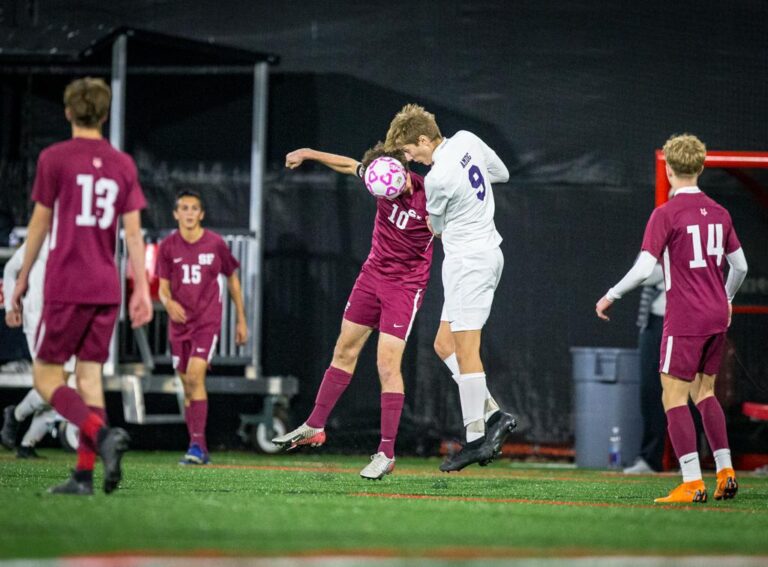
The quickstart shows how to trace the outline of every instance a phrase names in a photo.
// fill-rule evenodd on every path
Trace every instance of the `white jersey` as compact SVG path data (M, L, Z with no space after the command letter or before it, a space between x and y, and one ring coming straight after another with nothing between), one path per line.
M35 334L38 323L42 313L43 301L43 289L46 263L48 254L49 242L48 236L46 236L36 260L32 266L28 278L28 287L27 292L22 301L23 331L30 337ZM18 275L22 265L26 249L26 241L13 255L9 261L5 264L3 272L3 283L6 311L10 311L12 297Z
M493 249L501 243L502 239L495 227L494 219L495 203L491 184L508 181L509 175L507 168L495 152L473 133L459 130L453 137L445 138L433 153L433 165L425 180L427 207L432 225L441 236L446 257Z

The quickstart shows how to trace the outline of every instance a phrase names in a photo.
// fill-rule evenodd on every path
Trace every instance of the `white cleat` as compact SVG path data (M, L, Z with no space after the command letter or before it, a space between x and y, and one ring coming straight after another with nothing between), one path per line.
M371 462L366 467L361 470L360 475L361 477L372 480L381 480L386 475L391 473L395 467L395 458L389 459L383 452L379 452L371 456Z
M305 423L284 435L272 439L273 444L278 445L287 450L292 450L299 446L308 445L312 447L318 447L324 444L326 440L326 435L323 428L312 428Z
M633 465L624 469L623 472L625 474L653 474L657 472L649 466L646 461L642 457L638 457Z

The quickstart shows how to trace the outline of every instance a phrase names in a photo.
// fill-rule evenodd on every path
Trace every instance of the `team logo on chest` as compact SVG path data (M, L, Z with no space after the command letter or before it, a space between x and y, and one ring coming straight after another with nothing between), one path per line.
M216 254L210 253L204 253L198 255L198 265L212 265Z
M706 216L708 213L706 209L706 208L701 207L703 208L700 208L700 212L702 216Z

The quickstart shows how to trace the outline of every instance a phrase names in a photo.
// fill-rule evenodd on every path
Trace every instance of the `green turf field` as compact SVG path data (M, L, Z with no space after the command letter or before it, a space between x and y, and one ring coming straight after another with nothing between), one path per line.
M768 478L740 475L741 490L735 500L692 506L654 506L653 498L667 493L678 481L677 475L631 477L605 472L518 464L503 460L485 468L474 467L449 475L437 471L438 459L401 458L394 474L378 482L366 481L357 476L367 457L344 457L306 453L268 457L242 453L215 453L213 466L194 468L177 466L178 453L129 453L125 460L125 478L121 490L109 496L75 497L45 495L45 488L65 479L75 456L49 449L41 461L18 461L9 453L0 453L0 555L4 557L45 557L113 553L261 556L319 554L477 558L618 555L768 555ZM715 479L711 473L705 477L712 494Z

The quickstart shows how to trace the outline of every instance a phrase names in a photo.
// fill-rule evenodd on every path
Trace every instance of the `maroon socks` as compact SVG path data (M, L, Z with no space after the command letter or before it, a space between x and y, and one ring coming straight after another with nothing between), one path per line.
M668 424L668 431L676 456L678 459L684 455L697 452L695 426L689 409L687 405L672 408L666 412Z
M394 451L395 443L404 402L404 394L400 393L390 393L386 392L381 394L381 439L378 451L384 453L387 458L394 459Z
M706 436L712 452L729 448L726 429L726 422L723 410L719 402L713 395L706 398L697 404L697 408L701 415Z
M77 458L76 471L80 472L93 470L97 454L96 444L94 440L88 438L80 429L79 436L79 442L77 452ZM106 409L93 406L87 406L90 411L101 419L105 426L107 422Z
M326 371L317 394L314 408L306 422L309 427L316 428L324 428L331 412L341 396L351 381L352 375L331 365Z
M197 444L204 452L208 452L206 437L205 432L207 422L208 404L208 400L193 400L186 409L185 418L190 438L190 447Z
M50 403L59 414L79 428L82 435L92 442L95 448L96 442L96 436L98 432L104 425L103 419L89 408L75 390L67 386L61 386L54 391Z

